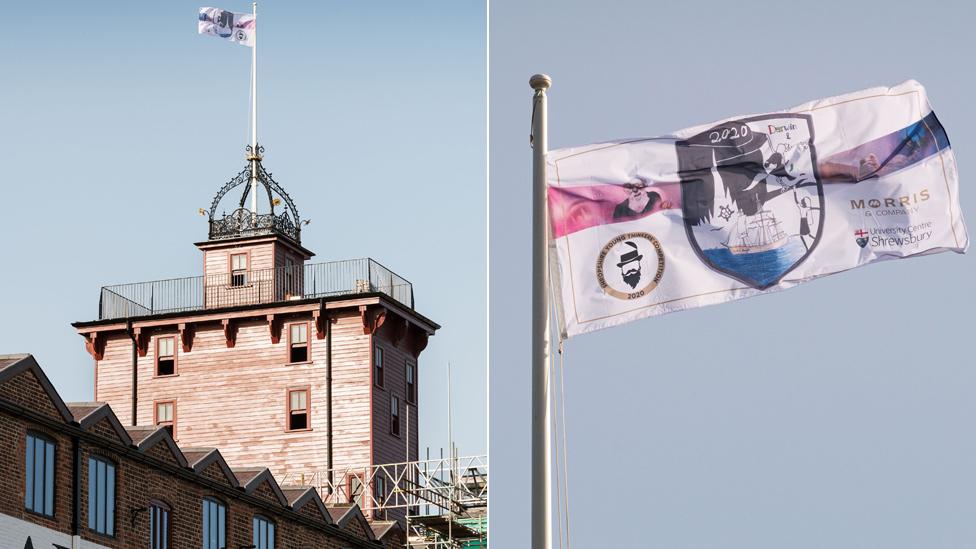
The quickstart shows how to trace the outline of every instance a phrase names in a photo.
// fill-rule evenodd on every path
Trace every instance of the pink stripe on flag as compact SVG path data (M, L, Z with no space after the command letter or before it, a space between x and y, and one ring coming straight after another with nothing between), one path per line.
M553 238L557 238L591 227L640 219L664 210L674 208L681 209L680 192L680 183L674 182L664 183L656 182L642 189L643 193L656 193L660 198L653 206L645 211L635 212L626 207L632 190L622 185L614 184L603 184L584 186L560 187L549 187L548 196Z

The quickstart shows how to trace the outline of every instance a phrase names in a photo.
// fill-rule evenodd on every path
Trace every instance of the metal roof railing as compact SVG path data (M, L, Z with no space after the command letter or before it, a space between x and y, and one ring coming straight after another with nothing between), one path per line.
M116 319L278 302L291 300L371 293L381 293L410 308L414 309L414 297L411 283L370 258L357 259L211 275L160 280L102 287L99 304L99 320Z

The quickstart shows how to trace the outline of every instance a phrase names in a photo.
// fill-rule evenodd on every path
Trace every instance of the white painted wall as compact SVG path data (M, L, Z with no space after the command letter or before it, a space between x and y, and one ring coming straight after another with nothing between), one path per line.
M103 546L82 540L78 537L75 537L9 516L0 513L0 539L4 548L17 549L29 547L28 539L34 549L108 549Z

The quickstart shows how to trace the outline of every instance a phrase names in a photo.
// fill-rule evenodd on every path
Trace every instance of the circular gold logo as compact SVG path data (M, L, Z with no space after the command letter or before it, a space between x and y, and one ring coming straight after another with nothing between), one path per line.
M619 235L607 243L599 253L596 264L596 275L600 287L606 294L622 300L632 300L646 296L657 286L663 276L665 265L665 260L661 243L652 235L645 232L632 232Z

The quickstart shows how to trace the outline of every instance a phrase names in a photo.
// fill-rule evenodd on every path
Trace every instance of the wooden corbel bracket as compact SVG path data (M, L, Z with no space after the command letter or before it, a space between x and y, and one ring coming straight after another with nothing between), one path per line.
M148 346L150 338L150 330L137 327L133 329L133 337L136 344L137 352L139 357L146 357L148 350Z
M411 350L415 359L419 358L420 353L426 348L429 342L429 335L425 331L417 329L413 341L413 345Z
M378 307L372 308L364 305L360 305L359 309L363 326L363 331L364 335L373 335L384 324L387 314L387 310L383 307Z
M193 324L183 323L178 323L178 329L183 353L184 352L190 352L192 348L194 333L194 328Z
M282 321L280 315L270 314L266 316L268 323L271 340L271 344L276 344L280 341L282 326Z
M393 325L392 342L394 346L398 345L409 332L410 326L408 319L400 319L400 321L394 323Z
M84 334L85 346L86 351L92 356L94 360L98 361L103 359L104 355L105 344L106 342L104 337L99 337L98 332L92 332L89 334Z
M233 319L224 319L220 321L222 322L226 345L229 348L233 348L236 343L237 328L238 328L236 321Z
M312 315L316 330L316 337L320 340L325 338L327 334L327 321L333 324L337 323L337 319L325 313L324 311L317 310L312 312Z

